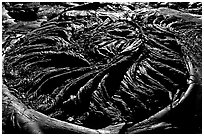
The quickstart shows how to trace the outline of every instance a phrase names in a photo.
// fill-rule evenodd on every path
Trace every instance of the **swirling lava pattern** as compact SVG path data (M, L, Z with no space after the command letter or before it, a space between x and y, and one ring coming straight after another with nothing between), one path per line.
M164 15L159 15L152 11L140 12L133 13L130 17L119 13L99 13L88 11L67 11L62 14L50 22L43 23L41 27L27 34L16 43L11 45L4 58L4 83L11 88L18 90L18 98L22 100L25 104L38 111L55 118L92 128L102 128L112 124L116 124L122 122L137 122L142 120L157 112L172 102L175 98L175 94L178 96L184 92L188 86L187 82L188 72L181 49L181 46L177 39L177 35L170 30L167 23L164 25L167 20Z

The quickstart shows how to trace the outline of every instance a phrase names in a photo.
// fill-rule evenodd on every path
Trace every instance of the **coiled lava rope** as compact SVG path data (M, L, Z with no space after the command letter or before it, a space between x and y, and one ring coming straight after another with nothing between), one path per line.
M3 71L4 82L8 87L18 90L15 95L26 105L33 109L56 119L93 129L99 129L126 122L131 122L136 123L146 119L160 111L169 105L173 104L176 100L180 100L189 87L188 80L190 73L185 61L186 57L182 50L182 46L178 39L178 35L165 26L161 26L161 22L166 20L165 15L159 15L152 11L136 13L129 17L121 17L111 14L94 13L90 11L67 11L61 15L53 22L49 22L36 29L27 34L16 43L5 53Z

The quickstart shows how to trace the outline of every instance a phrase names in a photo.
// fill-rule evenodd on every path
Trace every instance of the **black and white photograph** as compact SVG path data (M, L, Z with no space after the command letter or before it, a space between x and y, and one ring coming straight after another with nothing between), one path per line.
M186 2L164 2L102 1L83 1L79 2L65 1L60 2L56 1L22 1L16 2L1 2L2 6L2 69L2 134L202 134L202 2L198 1Z

